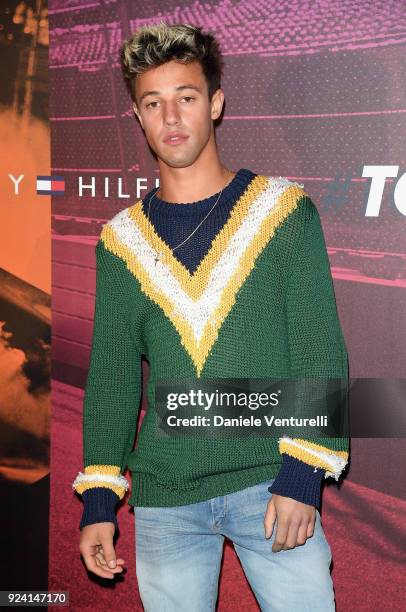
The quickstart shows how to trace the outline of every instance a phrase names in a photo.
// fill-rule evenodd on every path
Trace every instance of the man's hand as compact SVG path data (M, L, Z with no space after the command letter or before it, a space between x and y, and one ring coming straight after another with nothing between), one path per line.
M124 559L118 558L117 560L113 544L113 538L115 530L114 522L100 522L83 527L81 531L80 546L80 551L84 559L87 569L99 576L106 578L113 578L114 574L123 572ZM113 566L110 566L111 562L113 562Z
M273 552L290 549L296 546L305 544L306 540L313 535L314 531L316 515L316 510L315 506L302 503L291 498L276 494L273 494L268 504L264 519L265 535L267 539L271 537L273 531L275 519L277 520L277 528L274 541L272 548Z

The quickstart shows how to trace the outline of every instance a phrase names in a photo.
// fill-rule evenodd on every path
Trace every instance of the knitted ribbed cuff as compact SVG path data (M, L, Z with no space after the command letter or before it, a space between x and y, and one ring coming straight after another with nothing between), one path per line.
M116 516L115 507L120 498L112 489L104 487L95 487L85 490L82 494L83 506L83 512L79 527L81 530L84 526L100 522L113 522L117 531L118 527L117 518Z
M303 503L318 507L320 503L322 481L324 477L325 471L323 468L317 468L315 472L315 467L308 464L285 453L282 453L283 460L281 468L274 481L268 489L269 492L292 498Z

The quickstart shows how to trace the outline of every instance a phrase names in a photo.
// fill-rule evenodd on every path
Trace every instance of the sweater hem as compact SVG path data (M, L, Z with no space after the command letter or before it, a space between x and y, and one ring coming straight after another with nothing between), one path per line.
M154 507L166 507L184 505L205 501L216 497L236 492L266 481L273 481L281 468L282 463L273 463L226 474L221 474L202 478L194 488L186 490L165 488L157 483L153 475L145 473L133 472L131 494L127 502L129 506Z

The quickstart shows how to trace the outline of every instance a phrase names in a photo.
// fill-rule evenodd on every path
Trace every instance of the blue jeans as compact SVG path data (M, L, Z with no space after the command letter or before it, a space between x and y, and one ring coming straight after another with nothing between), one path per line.
M263 521L270 495L267 488L273 483L272 479L236 492L197 503L173 507L134 507L136 548L136 572L141 599L146 612L211 612L215 610L218 588L218 580L225 536L230 539L240 560L246 577L263 612L335 612L333 584L330 574L331 550L325 536L317 508L314 534L303 544L290 549L272 552L277 522L275 521L272 537L265 540Z

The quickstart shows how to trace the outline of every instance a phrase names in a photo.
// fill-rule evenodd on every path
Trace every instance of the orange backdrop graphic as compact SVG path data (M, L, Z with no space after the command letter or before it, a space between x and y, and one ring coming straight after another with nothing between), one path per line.
M3 552L1 590L28 589L47 589L48 581L50 432L51 400L51 348L50 344L51 306L51 198L36 195L36 176L50 172L50 137L48 99L49 91L47 6L42 2L2 2L0 9L1 85L0 96L1 177L0 182L0 412L0 546Z

